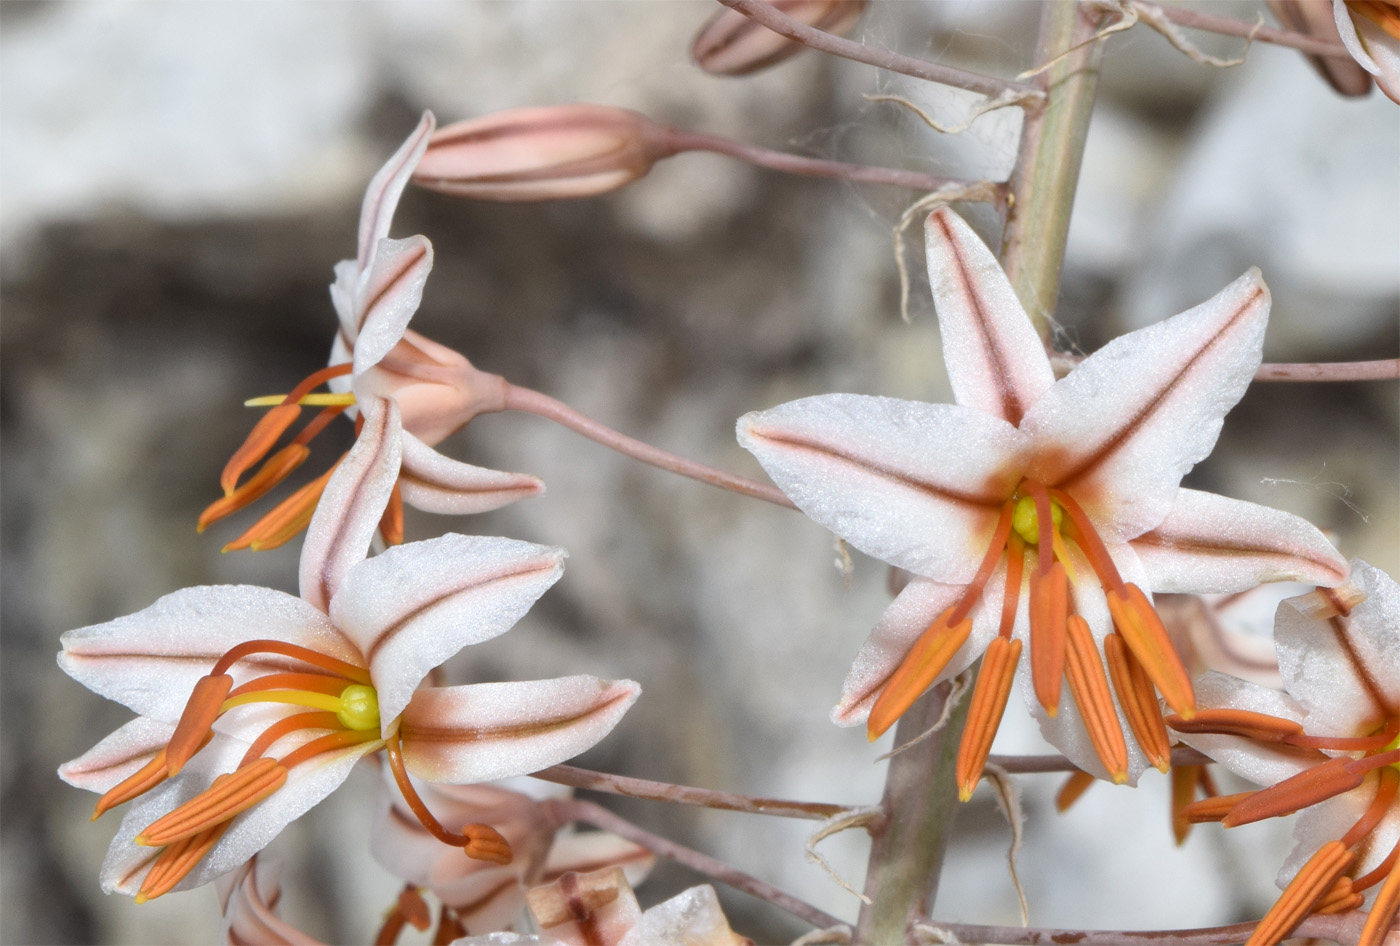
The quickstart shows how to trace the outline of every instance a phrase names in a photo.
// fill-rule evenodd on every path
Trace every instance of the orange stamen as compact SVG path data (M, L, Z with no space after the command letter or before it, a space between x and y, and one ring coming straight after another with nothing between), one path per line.
M953 626L961 623L979 599L983 588L992 575L1010 537L1015 503L1009 499L1003 506L989 546L975 576L967 586L963 597L951 611L948 623Z
M457 940L468 936L468 931L454 912L446 904L442 904L440 908L438 926L432 941L432 946L448 946Z
M1058 489L1051 489L1050 496L1062 507L1069 518L1070 536L1080 548L1106 591L1122 591L1124 584L1111 557L1084 510L1068 493Z
M1131 582L1120 589L1110 589L1105 592L1114 625L1146 673L1171 708L1182 717L1189 720L1195 715L1194 693L1189 675L1172 645L1160 618L1142 590Z
M267 727L251 745L240 762L240 766L248 765L261 756L279 740L292 732L308 729L329 729L334 730L340 728L340 723L335 713L327 711L313 711L294 714L286 717Z
M412 885L405 885L398 898L396 908L409 924L419 931L426 931L431 924L431 912L419 889Z
M1180 810L1179 816L1192 824L1215 822L1223 821L1235 806L1248 799L1258 792L1248 791L1229 795L1217 795L1188 804Z
M447 830L433 815L411 784L402 756L400 737L396 731L386 742L387 756L394 779L408 805L423 826L438 840L451 846L463 847L469 856L489 860L502 864L509 864L513 858L510 844L493 829L486 825L470 824L465 826L462 834L456 834Z
M967 802L979 781L1008 700L1023 642L998 636L991 641L984 655L960 744L955 771L960 800Z
M258 639L243 642L228 650L210 671L211 676L226 673L237 661L256 654L273 654L305 662L333 674L364 685L373 685L367 669L298 645L276 640Z
M1354 855L1337 841L1331 841L1321 847L1309 860L1289 884L1279 899L1260 922L1248 940L1246 946L1275 946L1291 934L1354 859Z
M1351 879L1343 874L1333 885L1316 903L1311 912L1318 915L1325 915L1346 912L1360 907L1364 902L1364 896L1354 890ZM1365 939L1358 942L1370 942Z
M929 625L890 677L873 706L868 721L867 733L870 741L876 739L895 723L935 680L967 640L972 628L972 619L966 616L954 625L950 620L958 608L949 608Z
M309 455L309 450L304 444L292 443L284 447L267 460L249 480L205 508L197 521L197 532L202 533L209 525L242 509L264 496L302 464Z
M1346 0L1346 4L1350 11L1360 14L1378 26L1393 39L1400 40L1400 11L1393 3L1386 0Z
M1365 943L1381 943L1392 926L1400 909L1400 870L1392 864L1378 893L1361 931L1358 942Z
M1377 792L1366 812L1341 839L1342 843L1349 848L1355 846L1375 828L1388 811L1400 787L1400 774L1395 769L1387 767L1380 771Z
M303 690L337 696L342 693L346 685L345 678L317 673L286 672L269 674L256 678L237 687L228 694L229 700L247 693L278 689L290 689Z
M318 755L378 740L380 736L377 730L342 730L314 739L282 758L281 765L289 769Z
M1120 635L1114 632L1106 636L1104 642L1105 658L1113 685L1134 736L1150 763L1164 773L1170 770L1170 742L1152 683Z
M333 405L324 407L318 413L294 439L292 445L306 446L326 427L346 410L347 405Z
M1356 788L1363 782L1365 775L1355 773L1348 767L1352 760L1342 757L1317 764L1268 788L1258 791L1250 798L1238 804L1222 822L1227 828L1255 822L1266 818L1289 814Z
M276 548L293 538L308 526L327 483L338 466L338 462L318 478L304 485L264 516L249 529L233 541L222 547L224 552L249 548L255 551Z
M165 751L169 776L178 774L204 743L211 732L212 724L220 714L222 704L233 685L232 677L225 673L202 677L195 685Z
M1171 789L1172 831L1176 845L1181 846L1189 835L1193 822L1184 815L1186 809L1192 805L1199 782L1199 765L1173 766L1170 771Z
M387 545L395 545L402 544L404 536L403 503L399 482L396 478L387 506L380 519L379 530Z
M1051 717L1057 716L1061 682L1065 667L1066 623L1069 616L1068 581L1063 564L1054 560L1048 567L1032 574L1030 586L1030 653L1033 688L1040 703ZM1050 547L1048 542L1042 541L1039 546L1045 550Z
M225 821L201 833L182 840L165 848L160 854L144 879L134 901L139 904L154 899L167 893L180 883L212 849L232 822Z
M1236 735L1264 742L1282 742L1287 737L1302 733L1303 727L1297 722L1251 711L1232 709L1208 709L1199 711L1189 720L1176 715L1166 718L1165 724L1176 731L1197 734L1215 734Z
M1056 795L1055 806L1058 812L1063 813L1069 809L1097 779L1088 773L1081 771L1075 771L1069 777Z
M1127 748L1109 689L1107 678L1087 622L1080 615L1070 615L1067 624L1068 645L1065 669L1073 699L1080 710L1086 728L1099 758L1116 784L1125 784L1128 779L1128 761Z
M1024 562L1025 544L1019 535L1011 534L1008 539L1006 567L1001 616L998 633L1001 638L1010 639L1014 629L1015 618L1020 598Z
M161 749L145 765L101 796L97 803L91 820L95 821L108 810L143 794L163 782L169 775L166 765L166 749Z
M1325 749L1345 751L1371 751L1384 748L1394 742L1400 733L1400 716L1388 718L1381 731L1367 736L1353 737L1328 737L1314 736L1303 733L1287 737L1283 741L1289 744L1307 748Z
M137 836L135 843L142 846L163 846L190 837L231 819L270 795L286 781L287 769L272 759L258 759L230 774L219 776L208 789L155 821Z

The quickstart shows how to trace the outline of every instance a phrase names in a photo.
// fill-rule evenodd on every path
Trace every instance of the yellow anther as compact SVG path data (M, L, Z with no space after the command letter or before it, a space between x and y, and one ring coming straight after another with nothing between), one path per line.
M1039 527L1035 501L1032 496L1022 496L1017 502L1013 514L1012 529L1028 543L1034 545L1039 543ZM1051 516L1053 523L1053 531L1057 536L1064 515L1063 510L1059 503L1051 502Z
M353 393L335 393L322 392L308 394L300 398L296 403L302 406L354 406L357 402ZM283 394L275 394L244 400L244 407L273 407L283 403L287 395Z
M336 711L337 719L348 729L356 731L378 730L380 726L380 717L376 691L373 687L359 684L352 684L344 689L339 698L342 707Z

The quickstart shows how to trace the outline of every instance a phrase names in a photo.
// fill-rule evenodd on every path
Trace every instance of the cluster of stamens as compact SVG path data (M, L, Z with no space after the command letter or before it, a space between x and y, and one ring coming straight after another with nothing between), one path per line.
M923 633L885 685L870 714L867 733L872 740L889 728L939 675L971 635L973 610L1003 557L1005 580L998 634L986 648L972 698L955 771L961 799L968 799L979 780L1006 705L1023 644L1012 637L1027 554L1033 547L1035 564L1029 580L1029 606L1031 678L1036 697L1049 716L1056 717L1065 678L1099 759L1116 783L1128 780L1128 752L1111 692L1116 692L1134 736L1150 762L1164 772L1170 767L1170 748L1156 694L1159 690L1171 708L1187 719L1195 712L1191 682L1146 594L1133 583L1124 582L1086 513L1068 493L1025 479L1002 508L993 536L979 569L957 604L944 611ZM1087 621L1073 610L1070 587L1090 578L1077 573L1068 545L1076 546L1104 592L1116 631L1104 639L1107 673Z
M275 488L303 464L310 454L310 442L357 401L352 393L315 393L315 389L335 378L351 374L352 364L343 363L318 370L299 383L289 394L251 399L245 406L269 408L225 466L219 481L225 495L208 506L201 514L196 528L201 533L210 525L254 503ZM258 520L241 535L223 547L223 552L247 548L257 551L278 547L306 529L327 483L340 461L336 461L325 473L301 487ZM381 531L389 545L402 542L402 504L397 486L381 523ZM273 453L273 447L298 419L303 407L320 407L316 415L287 443ZM240 484L239 480L256 465L257 469ZM356 418L357 435L363 418Z
M225 713L245 705L275 703L305 708L271 724L252 741L234 771L217 776L208 788L148 825L134 838L138 846L161 848L139 888L137 903L152 899L172 890L213 849L235 818L282 788L293 768L320 755L382 740L398 785L418 819L442 842L463 848L469 857L509 864L512 855L509 843L488 825L467 825L459 835L443 828L415 793L404 766L397 731L383 741L377 694L366 669L300 646L269 640L254 640L235 646L196 684L169 742L142 768L100 797L93 820L112 808L144 794L180 772L214 736L213 724ZM229 671L236 662L257 655L290 666L310 667L262 674L236 687ZM282 739L302 731L326 731L275 760L267 754Z

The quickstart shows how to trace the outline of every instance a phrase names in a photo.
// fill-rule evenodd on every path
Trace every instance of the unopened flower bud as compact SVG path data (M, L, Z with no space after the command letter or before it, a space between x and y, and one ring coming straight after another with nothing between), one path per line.
M673 153L667 145L667 130L636 111L616 107L580 104L513 109L444 127L434 134L412 178L417 185L457 196L496 201L537 201L588 197L615 190L647 174L654 162Z
M801 51L804 46L774 32L735 10L725 9L710 19L697 34L691 49L692 58L702 70L717 75L742 76L771 66ZM867 4L867 0L769 0L773 7L800 23L832 34L843 35L853 28Z

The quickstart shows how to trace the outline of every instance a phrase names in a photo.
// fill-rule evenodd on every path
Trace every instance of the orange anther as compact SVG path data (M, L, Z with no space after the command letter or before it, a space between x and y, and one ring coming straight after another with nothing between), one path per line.
M1128 760L1127 749L1108 685L1108 681L1089 627L1080 615L1070 615L1067 622L1067 650L1065 672L1070 684L1071 695L1079 709L1096 753L1116 784L1124 784L1128 778Z
M398 911L410 925L421 931L427 930L431 923L431 912L427 903L416 886L410 884L405 886L399 895L396 907Z
M266 455L278 439L296 420L302 409L295 403L284 403L270 409L261 417L225 466L221 474L220 483L226 497L232 496L243 473Z
M1254 790L1230 795L1213 796L1186 805L1178 812L1178 816L1191 824L1223 821L1230 813L1235 806L1257 794Z
M888 730L933 682L967 640L972 629L972 620L966 617L950 627L949 622L956 608L950 608L929 625L890 677L872 708L868 721L868 738L872 741Z
M268 459L248 481L209 505L200 515L196 531L201 533L211 524L251 504L273 489L305 461L310 452L307 446L293 442L284 447Z
M513 852L510 844L502 835L489 825L478 823L471 823L463 826L462 833L464 841L463 847L467 856L474 859L488 861L502 865L509 865L513 859Z
M163 895L179 884L212 849L227 829L231 822L223 822L195 835L168 846L161 852L144 879L135 898L136 903L143 903Z
M1303 728L1298 722L1251 711L1232 709L1208 709L1198 711L1190 720L1176 715L1167 718L1166 725L1179 732L1202 734L1219 734L1236 735L1264 742L1281 742L1288 736L1301 733Z
M275 548L288 541L307 527L330 477L338 465L339 461L315 480L303 486L268 513L243 534L223 547L224 552L246 548L261 550Z
M1172 767L1170 771L1171 788L1172 829L1175 842L1178 846L1182 845L1189 834L1193 823L1184 813L1194 800L1197 787L1199 783L1200 766L1185 765Z
M1170 743L1154 688L1151 681L1120 635L1115 633L1106 636L1104 643L1105 658L1113 685L1134 736L1150 763L1164 773L1170 770Z
M190 837L231 819L276 791L286 780L288 770L272 758L261 758L227 775L220 776L209 788L148 826L135 840L139 846L162 846Z
M1252 797L1236 806L1222 822L1227 828L1255 822L1266 818L1290 814L1358 787L1364 780L1365 774L1352 772L1347 766L1354 760L1344 757L1339 757L1313 766L1268 788L1255 792Z
M1337 879L1329 890L1314 905L1312 913L1322 915L1346 912L1359 907L1364 903L1364 896L1354 890L1351 878L1344 875Z
M1353 847L1371 833L1389 811L1400 787L1400 775L1394 768L1386 767L1379 772L1376 794L1366 811L1347 833L1340 839L1345 846Z
M1052 718L1057 715L1061 681L1064 672L1066 623L1069 616L1068 593L1068 580L1063 565L1055 560L1045 571L1037 571L1032 574L1030 585L1030 655L1033 686L1038 700Z
M1194 693L1189 675L1172 645L1160 618L1142 590L1129 582L1122 590L1107 589L1106 598L1115 627L1169 706L1183 718L1190 719L1195 713Z
M177 775L202 746L211 732L212 723L220 716L222 704L234 684L232 677L226 674L204 676L196 683L166 748L166 757L169 776Z
M960 799L965 802L970 798L980 778L1006 706L1022 647L1021 641L997 637L987 647L978 676L957 756L955 773Z
M1066 780L1057 794L1055 800L1055 806L1058 812L1063 813L1069 809L1097 779L1088 773L1081 771L1075 771Z
M1247 942L1246 946L1275 946L1292 933L1317 903L1332 887L1336 880L1353 861L1355 855L1337 841L1331 841L1321 847L1309 860L1289 884L1279 899L1260 922Z
M1400 908L1400 868L1393 862L1377 894L1358 939L1362 943L1375 943L1382 942L1385 935L1392 927Z
M143 794L163 782L169 775L166 765L166 749L161 749L154 757L137 771L103 794L96 804L92 819L96 820L108 810Z

